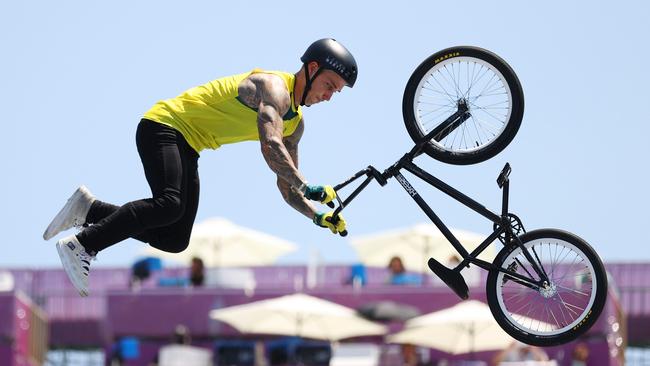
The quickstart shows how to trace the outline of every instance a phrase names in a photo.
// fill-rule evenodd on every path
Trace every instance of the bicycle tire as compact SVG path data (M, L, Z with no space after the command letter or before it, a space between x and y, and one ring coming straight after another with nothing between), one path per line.
M607 276L601 260L591 246L584 240L569 232L553 229L541 229L528 232L519 237L523 245L532 253L531 248L537 248L533 254L539 258L551 282L549 289L558 290L554 295L552 291L535 290L525 287L510 277L495 269L489 271L486 286L488 304L495 319L504 331L517 340L534 346L551 346L563 344L574 340L584 333L595 323L603 309L607 298ZM493 263L498 268L509 268L518 256L523 254L519 246L511 244L504 247L498 254ZM520 316L524 311L514 311L516 300L528 310L528 317ZM539 316L531 316L530 311L539 307ZM560 261L572 261L569 267ZM530 326L525 326L529 320L525 318L535 319L530 322ZM571 259L570 252L575 252L575 258ZM578 257L586 263L575 262ZM533 330L535 320L538 328ZM506 299L512 306L505 305ZM570 287L573 281L576 289ZM586 292L591 284L590 293ZM544 262L544 258L551 260ZM514 269L519 273L520 269Z
M522 87L514 71L505 61L495 54L485 49L469 46L458 46L445 49L433 54L421 63L412 74L405 88L402 106L403 116L407 131L417 145L427 133L440 126L442 121L454 112L455 103L465 102L469 107L469 119L444 134L448 137L432 138L423 147L423 151L428 155L442 162L459 165L475 164L490 159L504 149L512 140L520 127L523 116L524 98ZM502 86L504 95L487 93L483 94L490 86L497 87ZM455 90L450 94L442 84L454 78L450 84ZM438 107L443 110L439 115L430 116L439 110L428 110ZM467 66L467 75L463 78L464 70ZM462 90L466 82L468 90ZM495 84L489 84L496 78ZM444 91L434 90L439 87Z

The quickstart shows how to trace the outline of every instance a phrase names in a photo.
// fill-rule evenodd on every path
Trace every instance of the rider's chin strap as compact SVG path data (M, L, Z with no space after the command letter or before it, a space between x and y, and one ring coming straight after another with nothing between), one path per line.
M301 99L300 104L300 106L305 106L304 102L307 95L311 88L312 82L319 75L322 70L323 69L319 67L319 68L314 75L313 78L309 78L308 70L308 66L306 62L304 65L305 85Z

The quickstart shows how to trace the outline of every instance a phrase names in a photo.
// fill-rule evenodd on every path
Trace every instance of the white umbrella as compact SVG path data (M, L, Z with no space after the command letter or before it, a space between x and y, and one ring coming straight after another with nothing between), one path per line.
M405 229L393 230L370 235L352 238L351 243L358 254L361 262L369 266L387 266L392 257L399 256L407 271L429 272L427 261L431 257L446 265L451 257L459 254L451 244L433 224L419 224ZM469 253L475 248L487 237L467 231L456 229L450 229L454 235ZM495 257L495 245L491 245L477 257L488 261Z
M303 294L294 294L276 298L210 311L210 317L226 323L243 333L283 335L335 341L346 338L371 335L381 335L386 333L386 327L364 319L357 315L353 309L315 297Z
M448 308L408 320L405 324L405 329L395 334L388 336L387 340L391 343L407 343L436 349L453 354L459 354L500 349L506 348L514 339L502 330L494 318L487 304L474 300L469 300Z
M197 224L193 227L188 248L181 253L167 253L151 247L145 249L146 254L162 257L187 264L193 256L201 257L207 267L224 266L252 266L272 264L281 256L295 250L296 245L288 241L257 231L239 226L223 218L212 218Z

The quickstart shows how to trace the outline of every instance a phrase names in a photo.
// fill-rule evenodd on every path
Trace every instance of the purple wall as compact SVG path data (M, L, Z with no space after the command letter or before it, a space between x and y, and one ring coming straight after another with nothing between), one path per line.
M229 335L236 334L223 324L210 321L208 314L213 309L251 302L293 293L287 290L259 290L250 298L240 290L196 289L169 289L165 290L143 291L138 293L126 292L110 292L107 296L107 318L111 320L111 331L115 336L142 335L168 337L176 325L183 324L189 327L196 336L205 337L224 334ZM389 287L362 289L355 293L351 287L337 289L322 289L305 292L313 295L354 308L369 302L383 300L393 300L417 307L424 313L448 307L458 302L457 297L448 290L427 288ZM474 298L485 301L485 295L478 292Z
M163 291L144 291L138 294L119 292L109 293L107 307L114 337L127 336L147 337L149 343L142 347L143 357L139 360L134 360L128 365L145 365L145 358L152 356L152 342L155 348L168 342L170 335L177 324L184 324L189 327L195 340L227 338L263 338L250 335L243 335L225 324L209 320L208 314L211 309L256 301L279 296L289 293L288 291L261 291L248 298L242 291L231 290L223 291L212 289L189 290L183 289L170 290ZM459 302L458 298L446 289L418 288L390 287L365 288L355 292L349 288L333 289L321 289L306 293L355 308L367 302L379 300L392 300L415 306L425 313L448 307ZM580 341L588 344L591 354L589 366L607 365L622 366L620 360L611 356L610 351L615 348L616 333L610 331L616 311L616 305L610 301L598 322ZM544 349L551 358L558 360L559 366L570 366L572 353L578 341L561 346ZM451 356L443 353L432 351L434 359L446 359L450 361L466 359L467 355ZM484 352L476 355L476 359L490 361L497 352ZM472 298L485 301L485 293L475 290ZM392 331L398 330L400 325L392 322L390 327ZM370 338L365 340L381 342L382 337Z
M110 344L113 334L137 334L153 337L167 337L176 324L185 323L198 333L208 336L219 334L236 335L233 330L222 324L206 321L209 310L217 307L237 304L294 292L295 279L302 279L303 285L307 278L306 266L275 266L250 268L257 283L254 297L247 297L242 291L211 288L202 289L162 288L157 287L157 280L162 277L186 277L188 268L172 268L156 273L148 280L143 283L141 292L128 291L130 268L94 268L91 278L92 296L85 298L79 297L61 269L32 270L28 269L11 270L15 278L16 288L28 293L35 302L44 308L50 319L51 344L59 346L72 345L80 346ZM454 304L458 300L446 287L442 286L431 276L426 276L424 287L393 287L384 285L388 274L385 268L367 268L368 284L359 291L344 285L350 273L350 265L319 267L317 287L306 292L354 307L369 301L391 298L420 307L424 313ZM620 263L606 265L612 276L613 291L620 290L620 309L629 315L628 327L631 340L650 340L650 286L645 285L650 281L650 265L643 263ZM7 304L7 297L0 294L0 336L13 333L13 328L3 318ZM471 290L473 298L485 301L483 284ZM605 330L612 326L604 316L595 329ZM484 280L486 272L481 271L481 284Z
M13 293L0 293L0 340L12 339L14 334L14 301L15 301Z
M0 365L13 366L14 350L14 341L15 333L14 335L15 315L15 298L13 293L0 293Z
M6 366L12 365L13 351L11 347L12 346L5 343L7 342L3 340L1 341L0 342L0 365L8 365Z
M30 359L31 347L35 341L33 326L38 326L32 316L31 301L25 296L19 293L10 292L8 293L0 293L0 365L5 366L35 366L34 360Z

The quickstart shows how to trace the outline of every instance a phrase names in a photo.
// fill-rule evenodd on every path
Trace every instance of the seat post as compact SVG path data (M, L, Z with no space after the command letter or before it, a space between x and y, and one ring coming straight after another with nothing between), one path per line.
M509 180L506 180L503 185L502 190L503 190L502 209L502 219L506 219L508 215L508 207L509 201L508 203L509 197Z

